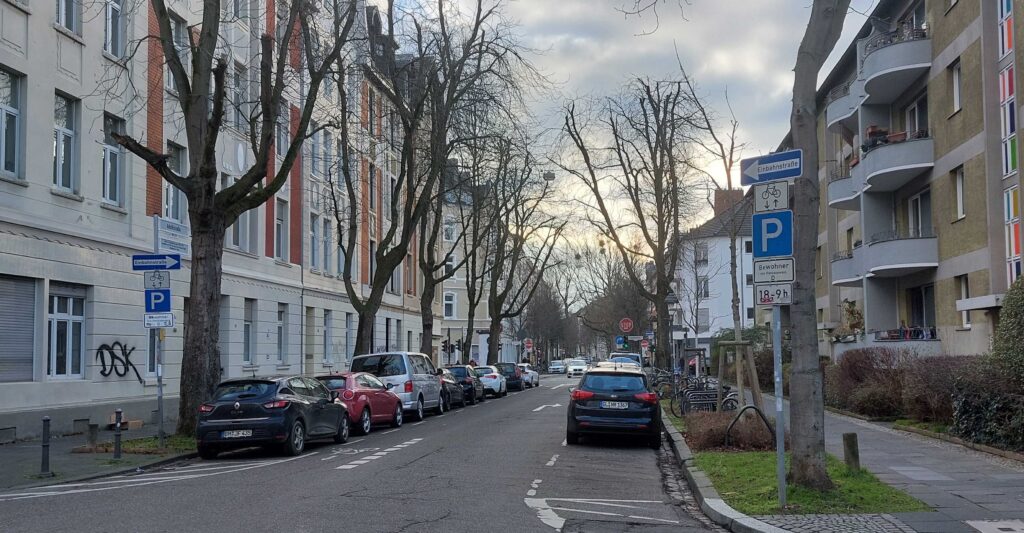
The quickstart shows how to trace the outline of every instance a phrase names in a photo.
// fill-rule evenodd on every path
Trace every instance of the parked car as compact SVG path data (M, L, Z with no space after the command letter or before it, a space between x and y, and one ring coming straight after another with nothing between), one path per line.
M607 363L630 365L640 368L640 363L632 358L623 356L617 356L611 358Z
M442 368L440 378L442 382L442 399L446 409L451 409L454 404L458 404L461 408L467 406L467 397L460 379L455 376L450 370Z
M483 384L485 391L495 397L507 396L507 385L505 376L494 366L479 366L474 368L474 372Z
M567 361L566 365L566 369L567 377L572 377L582 375L586 371L588 367L585 361L578 359L572 359Z
M643 366L643 358L641 354L637 353L628 353L614 352L609 355L609 360L613 361L617 359L628 359L634 362L638 366Z
M577 444L580 435L593 434L607 434L636 435L644 437L651 448L658 449L661 445L661 418L657 394L650 389L647 378L640 368L632 365L623 365L615 367L600 366L585 373L578 386L571 389L567 413L566 444Z
M539 379L540 381L539 373L532 369L531 365L528 363L519 363L518 365L524 376L524 380L527 386L531 388L539 386Z
M562 374L566 372L566 368L564 362L561 360L554 360L549 364L548 368L548 372L552 374Z
M212 400L200 406L196 430L197 450L201 458L214 459L220 451L255 446L276 446L289 455L299 455L304 451L307 441L315 439L333 439L337 444L348 441L350 426L346 405L339 398L337 393L330 391L317 380L298 376L267 378L247 378L226 380L217 385Z
M441 396L441 382L438 371L426 355L413 352L390 352L361 355L354 357L351 364L351 372L369 372L386 384L392 384L392 390L401 398L404 410L411 415L416 422L424 419L426 409L431 409L440 414L445 408Z
M486 398L484 386L480 379L476 374L471 366L465 365L452 365L447 367L451 373L462 385L464 390L464 394L470 404L475 404L479 401L483 402Z
M371 432L373 424L389 423L392 427L401 427L403 420L402 400L388 386L371 374L364 372L346 372L346 373L317 376L316 379L329 389L338 393L348 408L349 421L357 432L364 435Z
M515 389L519 391L525 390L525 383L521 369L514 363L501 362L494 365L506 379L507 387L509 389Z

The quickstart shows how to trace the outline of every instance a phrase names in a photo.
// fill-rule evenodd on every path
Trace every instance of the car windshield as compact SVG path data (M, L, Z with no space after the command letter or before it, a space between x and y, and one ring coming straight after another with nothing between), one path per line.
M574 365L584 365L586 364L585 361L576 359L569 361L569 364Z
M276 392L276 384L268 381L238 381L234 382L219 384L214 393L214 401L230 401L264 397Z
M385 355L374 355L356 358L352 362L351 370L354 372L368 372L378 377L384 377L402 375L406 373L404 358L398 354L387 354Z
M452 367L448 369L455 377L463 378L467 376L467 372L465 367Z
M473 370L477 376L482 376L496 372L492 367L477 367Z
M345 377L341 376L333 376L329 377L318 377L317 379L329 389L334 390L347 388L346 385L347 381Z
M639 376L629 375L605 374L587 374L581 386L584 390L600 392L623 392L646 391L643 378Z
M630 364L637 365L638 363L634 360L627 357L616 357L609 360L612 362Z

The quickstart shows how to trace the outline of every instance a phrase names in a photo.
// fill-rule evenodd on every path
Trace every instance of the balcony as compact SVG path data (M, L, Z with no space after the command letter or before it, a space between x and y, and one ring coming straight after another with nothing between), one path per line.
M863 247L858 245L849 250L843 250L836 252L833 256L831 264L831 273L832 285L842 287L858 287L862 285L864 272L863 263Z
M864 252L864 265L868 275L880 277L898 277L937 267L938 263L937 240L930 228L923 231L888 231L874 234Z
M827 195L828 205L833 208L855 211L860 209L860 196L864 186L861 175L857 174L856 177L852 170L838 169L830 171L827 189Z
M913 132L898 132L893 134L868 136L869 141L862 145L863 154L861 162L851 172L855 180L859 179L865 186L864 190L875 192L889 192L898 189L934 166L934 142L926 129Z
M905 28L868 37L862 45L861 76L864 81L864 90L867 95L864 104L891 104L920 76L930 70L932 62L931 42L926 30L919 28Z
M826 125L830 132L841 132L840 125L851 131L857 131L857 111L864 97L863 90L863 84L858 80L853 80L833 88L826 97Z

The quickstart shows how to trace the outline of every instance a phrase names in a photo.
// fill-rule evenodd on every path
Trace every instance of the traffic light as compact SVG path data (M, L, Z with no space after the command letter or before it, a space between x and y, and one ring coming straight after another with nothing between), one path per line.
M443 340L442 343L442 351L447 354L452 352L450 344L448 340Z

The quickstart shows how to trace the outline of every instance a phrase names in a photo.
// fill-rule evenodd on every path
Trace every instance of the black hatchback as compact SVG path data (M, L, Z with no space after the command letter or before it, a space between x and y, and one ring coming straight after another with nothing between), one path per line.
M289 455L301 455L308 440L331 438L337 443L345 443L349 435L349 424L346 405L339 399L337 392L330 391L317 380L299 376L265 378L247 378L227 380L218 385L211 401L200 405L196 431L198 454L205 459L213 459L220 451L255 446L274 446Z
M449 365L446 368L456 379L462 386L464 390L464 397L469 404L475 404L479 401L484 402L486 396L483 384L473 370L473 367L466 365Z
M514 363L509 363L496 363L494 366L505 376L507 383L507 388L510 389L514 388L519 391L525 390L525 382L523 378L522 370Z
M657 395L650 390L646 376L636 366L628 365L611 367L597 367L585 372L578 386L570 391L571 399L568 406L566 437L566 444L577 444L580 435L592 434L633 435L644 437L652 449L659 449L661 445L661 418Z

